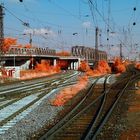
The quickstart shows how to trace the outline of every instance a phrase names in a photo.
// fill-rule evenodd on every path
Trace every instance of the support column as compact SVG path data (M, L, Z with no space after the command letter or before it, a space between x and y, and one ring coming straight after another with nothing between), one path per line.
M74 65L72 61L71 64L71 68L69 69L73 70L74 69Z
M80 67L81 61L80 57L79 59L78 57L78 67Z
M79 70L78 69L79 65L78 67L78 62L75 62L75 70Z
M75 71L76 69L76 62L73 62L73 67Z
M75 65L74 64L75 62L72 62L73 66L73 71L75 69Z
M68 67L68 70L70 70L70 67Z
M53 62L53 66L56 66L56 59L54 59Z

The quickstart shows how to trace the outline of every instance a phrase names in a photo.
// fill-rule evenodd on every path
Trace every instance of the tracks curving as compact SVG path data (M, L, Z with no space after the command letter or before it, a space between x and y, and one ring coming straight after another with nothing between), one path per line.
M46 98L52 94L58 89L63 86L64 87L75 83L76 82L76 78L75 78L75 82L74 80L70 80L74 77L76 77L80 74L79 72L69 72L71 73L61 75L56 78L48 80L46 79L40 83L32 83L28 86L24 85L23 87L12 87L11 92L7 92L8 89L6 90L1 91L0 98L0 104L1 102L0 109L0 115L1 113L0 122L0 134L2 134L11 127L15 124L21 119L28 114L29 114L30 111L39 105L42 101L42 100ZM36 87L35 89L33 88Z
M129 77L127 76L115 84L114 84L109 87L108 87L106 83L107 83L108 75L105 79L103 86L104 87L102 91L97 91L96 90L96 88L94 88L96 84L96 82L91 86L87 95L83 101L83 102L78 105L78 107L74 108L68 115L51 129L43 136L39 139L42 140L92 140L90 139L95 140L97 139L100 132L105 124L109 119L109 118L112 114L114 109L117 105L119 101L127 89L131 84L134 81L139 77L140 77L140 74L135 71L131 71L129 74ZM92 93L96 91L96 96L95 93Z
M81 102L66 116L51 129L43 136L39 139L41 140L50 139L69 139L81 139L82 135L83 135L87 128L87 124L89 124L93 116L93 111L96 109L95 104L97 104L97 101L104 95L100 93L98 95L94 95L93 92L94 90L98 90L95 87L97 83L100 78L98 78L91 86L88 91L88 92ZM107 75L104 85L104 87L107 80L108 76ZM92 112L91 110L91 106L93 110Z

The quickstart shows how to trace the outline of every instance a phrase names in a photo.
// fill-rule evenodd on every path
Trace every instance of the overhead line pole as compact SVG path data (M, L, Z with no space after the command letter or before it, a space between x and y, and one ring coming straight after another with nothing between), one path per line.
M122 44L120 44L120 59L122 60L123 57L122 52Z
M93 8L95 8L95 7L92 0L88 0L89 6L90 7L91 13L92 14L93 21L95 23L95 65L94 66L96 66L98 61L99 61L98 45L99 45L98 38L99 38L99 29L96 23L95 23L95 19L94 19L94 12L93 12ZM97 12L99 12L97 11ZM97 10L97 9L96 9Z
M0 53L2 53L2 49L4 37L3 24L3 17L4 19L3 15L4 15L3 9L3 5L1 3L0 8Z
M99 33L99 29L100 28L96 27L95 32L95 61L97 62L99 60L98 49L98 39Z

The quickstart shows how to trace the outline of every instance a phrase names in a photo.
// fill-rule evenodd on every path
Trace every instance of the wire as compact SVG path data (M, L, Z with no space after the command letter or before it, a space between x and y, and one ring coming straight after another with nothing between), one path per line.
M30 27L29 23L24 22L23 20L17 17L17 16L4 6L1 5L5 10L18 20L25 26L28 27Z
M87 0L90 2L97 12L99 16L100 16L107 26L109 26L110 29L112 30L112 29L108 24L106 20L102 14L100 12L96 6L95 8L95 6L92 1L93 0Z
M94 17L95 14L93 10L93 6L91 5L93 5L92 1L89 0L88 2L89 6L92 16L93 21L95 25L96 28L97 24L97 21L95 19L95 15Z
M17 30L17 29L5 26L6 31L7 29L10 30L14 31L19 32L21 33L22 31L21 30Z
M36 21L37 23L42 24L40 25L45 27L47 22L48 26L49 25L59 28L61 28L62 26L62 25L59 25L51 22L45 21L43 21L38 18L37 18L38 17L34 14L34 11L30 11L32 10L28 8L27 5L24 4L24 7L26 11L27 12L33 15L32 16L32 17L26 16L22 14L25 18L26 17L34 22ZM68 28L66 29L72 28L70 29L74 28L72 29L77 29L77 27L67 26L63 26L63 27L64 28ZM31 18L34 17L36 17L36 18ZM42 14L41 13L41 15L42 15ZM76 16L75 15L75 17L76 17ZM59 29L58 28L58 30L59 30Z
M77 19L82 22L85 22L80 18L78 17L73 14L68 10L66 9L54 2L50 1L50 3L54 4L57 8L59 8L64 11L68 13L70 15L76 19Z

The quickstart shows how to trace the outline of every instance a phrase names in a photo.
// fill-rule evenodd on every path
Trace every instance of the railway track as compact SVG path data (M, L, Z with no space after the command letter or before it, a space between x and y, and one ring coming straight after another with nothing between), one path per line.
M8 93L17 92L22 90L23 91L32 90L34 88L42 88L45 84L50 83L55 84L53 83L57 82L55 83L60 82L56 80L59 79L62 81L63 80L67 81L65 80L69 80L69 78L73 78L75 76L81 74L77 72L72 73L74 72L67 72L69 73L64 73L59 75L58 77L58 75L51 78L44 78L37 80L36 79L34 80L25 81L14 84L13 84L6 86L2 86L0 89L0 95Z
M112 85L113 86L108 87L106 83L107 83L108 75L105 79L103 86L103 90L98 91L94 88L97 82L96 80L93 85L90 88L87 94L83 100L83 101L79 103L77 107L73 109L70 113L51 129L43 136L39 139L42 140L89 140L93 139L91 140L97 139L100 132L105 123L109 120L109 118L113 112L114 108L116 107L126 90L134 81L135 80L140 76L136 71L133 71L129 73L129 77L126 76L126 77L117 83ZM118 86L118 89L116 89L116 86Z
M14 125L25 116L30 113L31 109L32 110L39 105L42 101L55 92L60 88L63 87L73 84L76 82L76 77L81 73L77 72L69 72L71 73L66 74L68 73L56 77L49 80L45 79L42 82L41 79L39 83L38 84L36 80L30 83L31 84L27 86L27 84L24 85L19 87L15 86L10 86L7 90L3 88L4 89L0 91L0 115L1 113L0 120L0 134L3 134L7 130ZM75 77L75 82L73 78L73 77Z
M28 85L28 83L24 85L18 87L16 86L15 85L9 88L6 85L6 89L0 91L0 101L1 105L0 106L0 110L5 107L8 106L13 103L17 101L21 100L21 99L34 94L34 95L38 95L38 96L44 91L46 91L50 89L50 90L54 88L61 87L72 84L73 84L77 81L73 81L71 83L71 80L72 78L79 75L81 73L76 73L78 72L74 73L69 74L71 73L69 73L65 75L61 75L58 77L57 78L55 77L52 79L47 80L49 79L38 80L40 81L37 83L36 79L34 83L34 81ZM67 83L63 83L66 81L67 81ZM74 79L76 80L76 78Z
M97 78L93 83L89 89L87 94L86 95L73 110L59 122L51 129L42 137L41 136L40 140L49 139L58 139L59 135L61 140L61 138L62 138L59 133L59 131L62 132L60 131L64 132L62 131L67 128L64 128L68 126L67 125L69 126L70 125L69 122L70 124L72 120L72 123L74 118L74 121L76 116L76 118L80 115L81 117L81 113L85 112L85 110L89 108L92 105L90 104L95 104L98 98L100 98L100 94L96 95L93 94L93 91L97 83L101 77L99 78ZM64 138L64 140L67 136L67 138L70 137L72 137L67 134L66 135ZM76 133L78 131L75 131L75 135ZM97 93L97 88L96 91ZM94 99L94 103L93 101ZM56 134L57 133L59 134Z

